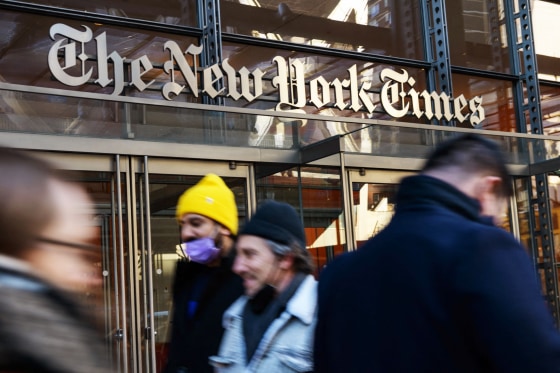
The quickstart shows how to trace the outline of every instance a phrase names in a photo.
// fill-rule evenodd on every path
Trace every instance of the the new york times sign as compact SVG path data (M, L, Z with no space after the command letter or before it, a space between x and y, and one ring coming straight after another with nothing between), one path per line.
M444 93L429 92L425 90L419 92L414 89L415 80L404 68L397 71L386 68L379 73L383 84L380 93L370 92L371 82L359 83L356 65L351 66L346 77L329 81L322 76L306 80L303 63L297 59L288 59L278 56L271 61L276 64L277 75L272 78L272 86L278 90L276 111L299 109L311 104L318 109L332 105L340 110L366 111L371 114L376 108L375 102L380 101L383 111L395 118L401 118L410 113L418 118L456 120L462 123L468 120L473 127L486 119L481 97L477 96L469 100L462 95L454 98ZM83 31L63 24L55 24L50 29L50 36L54 41L48 56L48 63L51 73L58 81L69 86L80 86L92 81L102 87L113 86L112 95L120 95L125 87L132 87L142 92L155 82L142 79L154 66L147 55L126 62L130 64L130 70L125 72L125 59L116 51L108 52L105 31L94 38L91 29L85 26ZM171 100L182 93L189 92L197 97L201 94L214 98L219 96L251 102L263 94L263 72L258 68L250 72L247 68L234 69L225 58L221 63L201 69L189 64L188 60L195 61L202 51L202 46L190 45L184 52L175 41L166 41L162 48L169 53L169 59L163 63L163 70L170 78L160 87L164 99ZM93 76L93 67L86 71L85 64L89 57L85 53L85 45L93 40L96 44L97 76ZM176 72L180 72L183 81L176 81ZM109 63L114 68L110 77ZM378 100L374 100L374 95L379 95Z

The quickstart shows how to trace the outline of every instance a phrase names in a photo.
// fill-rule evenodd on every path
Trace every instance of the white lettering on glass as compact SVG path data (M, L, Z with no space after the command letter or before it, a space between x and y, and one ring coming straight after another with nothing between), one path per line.
M385 68L379 73L383 84L379 93L370 91L372 85L370 81L359 82L357 64L347 69L348 75L342 79L336 78L330 81L319 75L308 81L305 76L305 66L301 60L276 56L271 60L276 66L276 75L271 78L271 83L278 93L277 111L299 111L310 104L317 108L334 107L340 110L365 111L371 114L378 106L373 102L380 102L383 110L389 115L397 119L411 114L419 118L464 122L468 120L472 126L477 126L486 118L480 95L468 100L462 94L454 98L445 93L429 92L425 90L418 92L414 87L416 81L406 70ZM121 95L125 87L133 87L141 92L153 84L155 80L147 82L143 79L154 67L147 54L133 60L123 58L117 51L108 52L106 31L94 37L92 30L85 25L83 31L57 22L50 29L50 37L54 42L48 54L48 66L55 79L69 86L80 86L92 81L102 87L113 86L112 95ZM167 40L162 49L169 52L169 59L163 62L163 70L170 78L162 84L161 93L166 100L172 100L183 92L187 92L197 97L201 94L214 98L221 95L236 100L243 99L250 103L263 95L263 83L265 72L258 68L252 71L244 67L234 68L226 57L222 62L204 68L199 76L198 61L203 50L202 46L190 45L184 52L176 42ZM96 56L89 56L85 53L86 45L95 41Z

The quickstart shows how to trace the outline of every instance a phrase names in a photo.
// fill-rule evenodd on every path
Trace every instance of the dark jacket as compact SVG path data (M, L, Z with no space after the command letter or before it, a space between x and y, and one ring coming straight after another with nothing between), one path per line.
M9 259L0 255L0 372L52 373L71 372L106 373L111 371L108 362L102 337L91 323L91 319L70 295L55 288L17 266Z
M193 262L179 261L177 265L173 293L174 306L173 310L172 333L167 364L164 373L175 373L184 371L190 373L209 373L213 371L208 361L209 356L217 354L223 333L222 320L223 313L237 298L243 294L243 288L241 278L232 272L233 256L223 259L220 267L213 268ZM189 302L194 297L198 299L196 309L193 314L189 316Z
M335 372L560 372L560 339L540 292L533 266L523 247L506 231L491 224L490 220L479 216L479 204L448 184L431 177L419 175L404 179L397 195L395 216L387 227L354 253L344 254L326 267L319 279L319 312L315 343L315 368L317 373Z

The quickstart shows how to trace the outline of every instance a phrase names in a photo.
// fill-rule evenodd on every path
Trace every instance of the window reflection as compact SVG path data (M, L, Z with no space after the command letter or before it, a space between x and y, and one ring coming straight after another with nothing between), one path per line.
M249 0L226 0L221 3L222 25L222 32L241 34L261 38L331 48L418 59L423 59L420 20L419 2L375 0L360 0L354 1L340 0L336 1L312 0L307 1Z
M560 4L553 4L552 2L536 0L531 2L532 18L532 24L534 36L535 51L537 55L537 60L539 71L539 78L549 80L560 81L560 50L558 46L558 36L560 33L560 24L558 21L560 18Z
M399 184L388 184L360 183L354 182L352 185L353 199L354 229L356 240L356 244L358 248L362 245L369 239L376 235L388 225L394 214L395 204L395 198Z
M197 23L196 18L197 11L196 6L196 0L161 0L156 2L149 0L137 0L133 1L121 0L98 0L94 1L72 0L32 0L26 2L82 11L86 12L125 18L132 18L158 22L160 23L189 26L196 26Z
M169 74L164 71L162 64L169 59L169 52L164 49L165 41L172 40L185 49L192 44L199 45L197 38L138 29L132 29L90 22L68 20L52 17L6 11L1 11L0 16L0 24L11 31L0 39L0 49L2 53L0 60L0 80L9 83L64 89L73 88L54 80L48 64L49 52L54 43L49 37L51 26L61 22L73 28L83 31L85 26L92 30L93 36L91 41L84 44L84 52L90 56L97 56L97 44L93 39L105 32L108 55L114 51L124 59L126 71L130 68L130 60L148 56L154 68L142 77L146 83L154 81L149 88L142 92L135 89L125 89L126 95L131 95L161 99L161 85L170 80ZM96 58L89 57L83 65L70 66L65 70L69 75L78 76L91 69L94 77L98 77ZM79 90L98 93L111 94L115 88L111 83L104 88L92 79L87 83L79 86ZM108 78L114 79L113 63L108 63ZM185 58L190 58L189 63L193 64L192 57L187 54ZM75 53L81 53L81 47ZM179 77L179 72L175 71L175 75ZM193 96L189 94L191 101Z
M327 81L349 80L349 69L355 67L358 86L369 85L367 92L371 104L375 106L373 112L369 113L361 100L362 107L357 111L347 108L340 110L335 104L335 93L332 87L329 102L319 108L309 101L309 84L305 85L306 95L303 107L287 106L281 109L309 114L319 114L328 117L340 116L345 117L390 120L394 119L383 110L379 93L383 84L379 75L383 69L389 68L402 72L399 66L372 63L356 60L262 47L229 43L224 43L223 56L237 70L244 68L250 71L261 70L265 73L263 79L263 95L249 104L244 100L225 99L226 106L240 106L247 108L274 110L280 101L278 87L272 86L272 81L278 74L278 70L273 61L274 56L279 56L288 61L300 61L303 67L302 75L306 82L322 77ZM364 125L357 123L344 123L310 119L304 120L292 120L280 117L255 116L255 122L249 124L251 132L250 146L258 146L289 147L289 142L296 134L301 144L309 144L329 137L360 130ZM414 89L419 92L427 89L424 70L407 67L406 72L415 80ZM354 151L369 152L369 146L366 141L362 144L367 147L362 149L361 140L356 138L364 134L363 132L351 137L357 141L351 141L348 145ZM418 118L411 111L403 117L404 121L411 123L429 123L425 117ZM344 87L341 91L343 101L349 105L352 101L352 88ZM301 129L299 134L292 130L297 127ZM297 100L298 96L292 96L293 102ZM410 98L406 102L410 107ZM395 106L401 107L398 102Z
M548 175L548 191L550 203L551 215L551 224L552 222L551 230L553 234L553 241L554 245L552 253L554 254L554 261L556 264L556 270L558 271L557 265L560 260L560 171L556 171ZM545 278L544 270L540 270L541 278L541 283L545 292L547 288ZM543 263L544 259L543 251L541 245L539 245L538 259L539 263Z
M467 67L506 73L510 72L510 64L507 39L505 30L504 9L502 0L454 0L445 2L447 19L449 46L452 64Z
M544 84L540 84L541 108L543 120L543 125L544 133L548 135L558 135L560 132L560 87L552 86L548 86ZM555 153L554 156L560 156L560 149L555 149Z
M266 166L256 166L257 177L256 188L258 203L270 199L286 202L295 207L303 218L307 241L307 248L315 262L316 276L327 262L344 251L346 245L339 170L335 168L309 167L291 168L268 175L269 171ZM304 208L301 212L300 206Z
M453 88L456 96L463 94L467 97L481 96L485 115L485 119L476 127L481 129L508 132L517 132L516 128L515 113L513 105L513 96L512 83L508 81L457 74L453 74ZM461 124L457 122L457 127L474 128L467 119Z

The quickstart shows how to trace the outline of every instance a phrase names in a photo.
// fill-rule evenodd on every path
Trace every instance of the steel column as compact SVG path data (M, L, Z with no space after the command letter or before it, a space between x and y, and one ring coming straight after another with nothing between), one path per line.
M198 5L198 16L199 24L202 30L201 43L203 50L200 63L202 67L208 67L222 62L222 46L220 20L219 0L199 0ZM214 141L218 139L221 144L227 139L225 113L218 113L206 112L204 136L206 141ZM224 101L223 97L219 96L212 98L207 95L202 95L202 103L210 105L224 105ZM219 80L214 83L214 88L218 91L224 86L224 82Z
M426 59L431 63L431 67L428 73L428 89L442 92L452 97L452 81L450 57L448 34L447 19L445 8L445 4L443 0L421 0L420 6L421 8L424 33L424 44L426 52ZM440 123L444 125L454 126L453 121L449 122L443 118Z
M510 57L513 73L520 77L514 84L514 98L517 102L516 109L516 118L518 125L518 131L524 133L543 134L542 116L540 104L540 93L538 81L536 54L534 48L534 44L530 11L530 0L508 1L504 1ZM532 183L533 187L529 189L530 205L531 209L529 214L533 260L538 271L544 271L544 285L545 297L548 302L554 317L558 323L560 315L558 300L558 286L557 265L555 257L547 174L536 174ZM535 161L543 161L545 152L543 142L535 142ZM542 252L542 262L539 261L539 252Z

